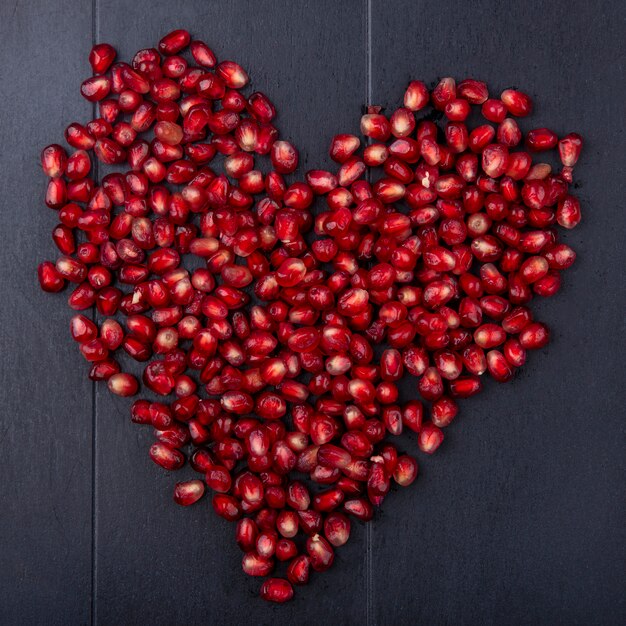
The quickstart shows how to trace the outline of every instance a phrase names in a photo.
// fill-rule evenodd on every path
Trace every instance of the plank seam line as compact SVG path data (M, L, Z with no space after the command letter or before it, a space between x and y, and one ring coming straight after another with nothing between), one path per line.
M97 421L96 382L92 381L91 452L91 572L90 599L91 625L94 626L97 622L97 537L97 482L96 478L97 466ZM98 0L92 0L92 45L97 44L98 28ZM96 158L93 165L94 179L97 185L99 179L99 172L98 161ZM92 109L92 119L96 119L97 111L97 105L94 101ZM92 309L93 318L95 322L98 314L95 305Z
M374 623L373 618L374 609L373 594L373 588L374 584L373 577L373 534L372 521L366 523L366 625L370 626ZM365 33L366 39L365 43L366 47L366 103L369 107L372 103L372 0L365 0ZM372 182L369 169L367 175L368 182Z

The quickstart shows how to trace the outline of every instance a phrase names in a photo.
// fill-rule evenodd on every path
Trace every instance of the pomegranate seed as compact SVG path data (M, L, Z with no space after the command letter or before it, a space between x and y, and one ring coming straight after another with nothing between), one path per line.
M403 455L398 458L397 463L393 473L394 480L401 486L408 486L414 482L418 474L418 466L416 461L411 457L407 455Z
M478 346L484 349L492 348L499 345L504 342L506 338L506 334L501 327L495 324L483 324L474 332L474 340Z
M267 601L278 603L283 603L292 599L293 595L293 589L289 581L281 578L269 578L262 584L260 591L260 596Z
M443 78L433 90L431 94L432 103L435 108L439 110L443 110L446 104L456 97L456 84L454 78L446 77L448 78Z
M357 151L360 146L360 139L353 135L345 134L341 134L333 137L330 148L330 155L333 160L339 163L344 163Z
M483 104L487 99L489 94L487 86L484 82L473 79L467 79L460 82L457 87L457 92L458 96L465 99L472 104Z
M89 101L93 102L103 100L109 94L111 87L111 83L109 78L105 76L94 76L84 81L81 86L81 94Z
M114 61L116 54L116 50L110 45L105 43L94 45L90 52L89 57L89 62L95 74L102 74L106 72Z
M509 147L513 147L519 144L522 139L522 133L517 123L511 118L507 118L498 126L497 135L497 140L502 144Z
M299 482L291 482L287 489L287 503L293 508L298 511L304 511L308 509L311 501L309 493L305 486Z
M174 491L174 501L181 506L188 506L196 502L201 499L204 493L204 486L201 480L196 479L188 481L176 483Z
M506 171L508 159L508 151L505 146L498 144L491 144L485 148L482 154L482 167L486 174L493 178L497 178L503 175Z
M353 515L358 519L364 521L368 521L372 519L374 511L371 503L362 497L350 500L346 500L343 505L345 511Z
M316 533L309 537L306 542L306 548L311 561L311 566L314 571L321 572L327 570L332 565L334 558L334 552L330 544L327 540Z
M243 68L235 62L229 61L222 61L216 68L216 72L225 82L231 88L239 89L245 86L249 79L247 74Z
M557 222L563 227L569 229L573 228L579 224L581 219L581 215L580 204L578 200L572 196L567 196L559 202L556 214Z
M213 52L208 45L201 41L195 40L191 42L190 50L195 62L204 67L213 68L216 64L217 60Z
M425 107L429 100L429 93L425 84L421 81L411 81L404 95L404 106L411 111L417 111Z
M261 556L253 552L246 553L242 559L242 568L245 573L250 576L266 576L272 572L274 568L274 564L273 560Z
M526 349L538 349L544 347L549 342L549 333L548 328L543 324L534 322L525 326L520 332L518 336L519 341L522 347Z
M241 508L236 498L232 496L224 494L215 494L213 497L213 507L215 512L221 517L222 517L228 521L236 521L241 515Z
M51 178L49 181L45 197L45 202L48 207L52 209L60 209L65 204L69 197L67 186L65 182L62 178Z
M391 136L391 129L390 124L386 117L379 113L368 113L361 117L361 132L366 136L378 141L386 141Z
M140 73L136 71L129 66L123 65L121 68L121 77L123 85L129 89L139 94L147 94L150 90L150 81Z
M292 144L286 141L275 141L271 150L271 157L272 165L279 174L287 174L295 171L298 165L298 153Z
M471 110L467 100L461 99L450 100L445 106L444 111L447 117L452 121L464 121L468 116ZM464 151L461 148L459 152Z
M265 531L258 535L256 543L257 553L261 558L268 559L274 556L277 541L277 537L275 531Z
M327 516L324 522L324 534L329 543L335 547L339 547L347 543L350 535L350 522L346 515L339 512L333 512Z
M258 528L255 522L249 518L243 518L238 521L236 533L236 541L242 551L249 552L256 546L256 539L258 535Z
M523 117L529 115L532 110L532 100L525 94L523 92L511 89L508 89L503 91L500 97L509 112L510 113L518 117Z
M51 178L57 178L63 175L66 170L68 159L67 154L64 148L57 144L53 144L43 149L41 156L41 164L45 175Z
M38 267L38 278L42 290L52 293L57 292L63 289L65 285L65 280L58 272L53 263L47 261L42 263Z
M180 468L184 463L184 456L177 450L168 447L162 443L154 443L150 449L150 456L155 463L167 470L175 470Z
M418 445L420 450L428 454L433 454L441 444L443 442L444 436L440 428L430 423L425 423L420 431L418 435Z
M70 331L74 340L81 343L95 339L98 334L98 328L94 322L82 315L75 315L70 322Z
M577 162L582 149L582 140L581 136L575 133L570 133L558 142L558 149L561 161L565 167L573 167Z
M139 385L135 377L127 373L118 373L111 376L108 380L108 388L113 393L125 397L135 395L138 391Z
M181 30L175 30L169 33L161 39L158 46L159 52L165 55L175 55L189 45L190 41L190 34L185 30L179 29Z
M287 572L287 578L292 584L301 585L307 584L309 579L310 565L310 558L306 555L298 555L290 563Z
M543 151L552 149L557 145L558 139L556 133L546 128L542 128L529 131L526 137L527 144L530 149L536 151Z

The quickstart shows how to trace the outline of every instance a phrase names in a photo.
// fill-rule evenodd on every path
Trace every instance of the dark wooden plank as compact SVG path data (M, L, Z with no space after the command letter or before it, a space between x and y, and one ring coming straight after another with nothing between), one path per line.
M233 541L234 527L213 515L209 497L187 510L173 504L171 494L174 483L194 475L190 467L169 476L150 461L147 452L153 435L129 422L127 401L114 399L103 388L97 394L97 557L96 586L97 622L104 624L136 623L173 624L293 623L307 613L311 622L364 623L366 586L364 549L365 531L355 523L353 540L340 552L335 566L322 576L315 576L309 588L298 590L295 601L284 607L269 606L255 596L261 581L245 577L240 568L241 553ZM138 48L155 45L163 34L176 27L185 27L211 45L220 59L235 59L250 71L254 89L266 91L279 110L278 124L284 137L292 139L301 149L302 169L325 163L330 136L335 132L357 130L364 95L365 59L364 16L360 6L343 7L329 0L312 4L261 2L216 3L196 2L180 3L173 14L171 4L156 5L146 0L130 4L114 0L99 1L99 39L111 42L126 60Z
M40 292L35 271L39 261L58 256L49 234L56 223L55 214L42 202L46 182L39 165L39 153L46 144L63 141L63 130L70 121L90 119L91 106L79 96L80 77L89 74L87 58L92 36L91 3L81 5L65 0L52 3L36 0L29 2L3 2L0 6L0 75L3 105L0 117L2 192L0 215L0 254L2 301L0 308L0 378L3 388L0 427L0 501L3 507L0 516L0 592L1 622L5 624L80 624L89 622L91 579L91 461L92 385L87 378L87 367L67 331L71 313L66 304L67 292L53 296Z
M387 2L372 0L372 79L374 103L394 108L400 104L404 88L411 77L435 82L440 76L474 77L486 80L495 95L512 84L528 91L536 100L536 113L524 128L550 126L560 134L576 130L585 136L584 156L576 170L585 222L562 238L580 253L576 266L565 274L561 294L536 306L537 316L555 328L551 345L533 356L516 381L507 385L490 384L482 396L463 403L458 421L447 430L448 439L436 457L422 462L423 474L415 488L390 496L373 530L375 624L619 624L626 620L623 590L624 552L624 407L622 395L623 359L616 336L623 334L624 295L621 289L625 259L622 237L626 219L618 165L626 149L623 112L624 11L615 3L592 5L585 2Z
M514 83L538 97L535 125L552 125L559 133L578 129L586 138L585 154L578 170L586 221L566 238L581 255L557 298L541 303L540 314L556 331L551 347L534 356L513 385L491 386L483 396L466 403L439 456L422 462L422 478L413 488L392 493L373 527L358 526L330 572L318 577L287 607L268 607L253 596L259 584L240 573L232 526L214 517L208 500L186 511L170 502L171 485L191 472L165 476L146 458L150 435L128 422L128 403L98 390L96 581L96 620L102 623L321 623L622 623L626 617L620 586L624 567L623 418L616 336L623 330L621 280L625 254L618 238L623 229L617 158L624 153L623 11L582 4L508 3L383 3L372 0L372 94L376 102L397 107L408 78L472 75L487 79L495 92ZM55 254L48 234L54 222L41 200L43 184L37 161L40 147L60 136L67 121L89 119L90 106L77 98L78 83L88 72L86 57L91 41L91 3L76 6L63 0L51 6L41 1L0 5L0 51L4 100L0 136L13 149L2 152L3 206L0 217L3 305L0 311L1 378L5 392L0 433L2 449L0 596L3 624L90 622L91 514L91 388L84 363L68 336L65 297L40 294L33 277L38 260ZM220 57L241 60L251 72L254 87L266 90L280 109L279 127L302 148L304 168L318 165L333 132L356 130L365 91L364 5L329 3L284 8L270 2L207 6L200 2L177 7L178 23L172 23L172 4L106 2L101 7L100 33L127 57L136 47L151 45L168 29L184 25L213 44ZM367 535L371 532L376 548L368 574Z

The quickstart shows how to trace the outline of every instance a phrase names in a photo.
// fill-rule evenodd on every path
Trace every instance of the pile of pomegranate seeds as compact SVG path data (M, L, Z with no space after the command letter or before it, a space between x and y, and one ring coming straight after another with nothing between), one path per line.
M431 91L420 80L409 83L403 106L388 116L374 106L360 119L363 136L336 135L329 151L338 171L309 170L305 182L284 180L298 167L298 151L274 127L275 108L264 93L241 94L249 76L235 61L218 61L209 46L179 29L123 64L109 44L95 45L88 58L95 74L81 85L82 96L98 105L99 117L85 124L71 123L64 133L72 153L56 143L42 150L42 167L49 180L44 202L59 215L52 236L62 256L39 266L41 288L55 293L72 284L68 305L77 312L97 308L99 325L82 313L72 317L70 331L91 368L88 376L122 397L138 394L139 381L113 358L120 349L144 365L142 381L155 400L139 399L132 406L132 421L154 427L151 460L170 471L189 463L204 478L177 483L173 499L182 506L196 503L210 487L215 513L236 524L236 540L243 552L242 569L251 576L270 576L278 567L284 576L263 581L259 594L268 601L285 602L293 597L293 588L332 566L335 549L348 541L351 518L370 520L394 484L408 486L418 477L416 459L398 452L389 439L409 428L420 451L433 454L458 411L457 400L478 394L485 372L500 383L511 379L530 351L547 345L548 327L534 319L529 305L534 296L553 296L560 287L560 272L574 263L575 252L557 239L557 225L572 229L581 219L579 201L567 192L583 141L576 133L560 139L546 127L529 131L524 138L516 120L532 112L529 96L512 88L491 99L485 82L444 78ZM417 378L415 398L400 401L397 382L407 373ZM532 157L556 148L562 164L559 172ZM96 180L91 175L94 158L106 165L123 167ZM466 122L474 106L484 121L471 129Z

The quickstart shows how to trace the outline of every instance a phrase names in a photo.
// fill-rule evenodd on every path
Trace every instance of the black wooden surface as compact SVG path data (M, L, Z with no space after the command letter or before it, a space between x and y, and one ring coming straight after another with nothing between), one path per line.
M336 2L95 0L0 0L0 178L1 358L0 487L0 624L497 624L621 624L626 623L624 501L624 253L624 45L626 13L619 2L385 2L381 0ZM339 551L333 569L317 577L286 606L270 606L254 597L259 582L242 575L232 526L214 516L208 498L187 510L171 503L171 486L191 470L168 476L147 458L150 433L129 423L127 402L93 386L66 327L71 314L63 298L40 293L35 276L36 263L55 254L49 236L55 217L41 202L45 183L37 162L41 146L60 139L67 122L90 120L91 106L79 97L77 88L90 71L86 58L93 40L111 42L125 59L175 27L185 27L214 47L219 57L236 59L249 69L255 87L267 92L278 107L281 132L301 149L302 169L328 166L327 145L334 132L355 132L365 102L397 107L408 79L471 76L487 80L494 93L515 85L535 96L534 126L548 125L560 134L575 130L585 136L584 156L576 170L585 221L565 238L579 253L577 264L565 274L561 294L538 304L538 316L554 328L552 344L532 357L511 385L487 385L486 393L465 403L439 454L421 462L421 477L412 488L392 493L372 525L355 525L350 543ZM408 436L402 443L408 451L416 449Z

